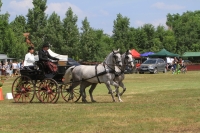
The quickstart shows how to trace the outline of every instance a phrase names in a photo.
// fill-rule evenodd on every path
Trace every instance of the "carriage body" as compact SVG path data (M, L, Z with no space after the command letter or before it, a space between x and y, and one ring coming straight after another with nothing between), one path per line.
M21 76L17 77L13 83L12 88L12 94L15 102L31 102L34 98L35 95L40 102L53 103L58 102L56 101L59 99L60 91L62 96L65 101L68 101L68 96L70 92L66 89L66 84L64 87L62 80L66 70L71 66L65 61L53 62L57 65L58 69L59 70L55 73L47 73L46 68L46 67L43 62L36 61L35 64L34 68L30 69L24 69L20 70L20 72Z

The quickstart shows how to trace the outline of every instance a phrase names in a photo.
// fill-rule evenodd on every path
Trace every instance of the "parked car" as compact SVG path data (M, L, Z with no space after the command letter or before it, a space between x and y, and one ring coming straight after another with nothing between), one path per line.
M147 60L140 65L139 69L139 73L141 74L146 72L155 73L153 74L160 72L166 73L164 72L168 71L166 69L166 63L163 59L159 58L151 58Z

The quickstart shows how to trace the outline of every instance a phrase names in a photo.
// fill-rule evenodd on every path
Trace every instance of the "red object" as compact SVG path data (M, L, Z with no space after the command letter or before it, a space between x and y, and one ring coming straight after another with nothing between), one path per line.
M140 53L138 53L134 48L133 50L132 48L131 53L134 58L140 58Z
M186 65L187 67L187 71L195 71L200 70L200 64L190 64Z
M57 72L58 68L57 67L55 64L49 61L46 62L46 63L49 68L51 72Z
M0 100L4 100L2 88L0 88Z

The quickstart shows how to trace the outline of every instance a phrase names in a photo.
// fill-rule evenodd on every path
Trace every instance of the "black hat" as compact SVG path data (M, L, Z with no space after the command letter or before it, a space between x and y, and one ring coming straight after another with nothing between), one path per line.
M45 47L49 47L49 44L48 43L44 43L43 45L43 49Z

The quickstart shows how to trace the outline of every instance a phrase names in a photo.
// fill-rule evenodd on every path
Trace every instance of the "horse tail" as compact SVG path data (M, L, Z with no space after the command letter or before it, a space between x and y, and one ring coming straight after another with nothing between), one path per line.
M69 67L66 71L64 77L63 75L64 81L63 80L64 84L69 84L71 79L72 79L72 71L75 67L76 66L73 66Z

